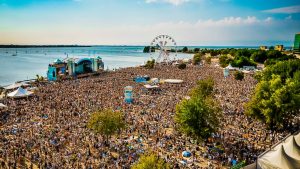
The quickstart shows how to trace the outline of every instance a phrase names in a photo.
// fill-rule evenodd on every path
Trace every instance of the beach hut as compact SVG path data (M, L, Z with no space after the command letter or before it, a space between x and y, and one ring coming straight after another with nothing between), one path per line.
M8 94L7 96L13 98L22 98L30 96L34 93L26 90L21 87L18 88L18 89Z

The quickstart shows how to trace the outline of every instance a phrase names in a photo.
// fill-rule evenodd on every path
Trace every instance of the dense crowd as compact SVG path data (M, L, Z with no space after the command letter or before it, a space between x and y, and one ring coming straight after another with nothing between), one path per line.
M15 168L21 165L27 165L29 169L37 167L47 169L76 168L90 169L101 168L128 168L138 160L138 155L150 149L157 153L175 168L180 168L184 165L190 168L205 168L209 167L222 168L245 160L247 164L254 162L257 156L269 146L283 137L287 133L273 133L266 129L261 123L247 117L243 113L243 104L247 101L257 82L251 75L246 75L244 81L237 81L231 76L224 78L222 69L208 65L202 66L189 66L184 71L172 66L166 66L149 70L142 68L126 68L111 72L104 73L99 76L59 82L39 86L33 97L22 99L5 99L1 101L8 106L9 116L2 120L0 128L0 168L10 167ZM215 98L219 101L224 115L221 120L221 126L218 132L213 134L211 138L202 143L196 144L192 138L187 137L176 131L176 125L173 119L175 112L175 105L187 96L190 89L196 85L196 80L212 77L215 82ZM109 139L109 143L105 144L103 136L95 135L85 126L92 112L107 108L123 111L128 125L126 129L119 134ZM146 90L142 84L134 83L133 78L139 75L147 75L154 78L169 79L182 79L185 83L177 84L160 84L160 91L152 92ZM134 86L134 104L128 104L124 102L124 86ZM189 159L182 158L181 153L186 150L194 155Z

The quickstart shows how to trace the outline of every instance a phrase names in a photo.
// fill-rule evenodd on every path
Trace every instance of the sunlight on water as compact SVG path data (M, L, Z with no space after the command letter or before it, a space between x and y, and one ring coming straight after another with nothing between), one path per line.
M33 48L11 49L0 49L0 85L7 85L16 81L21 80L25 80L35 78L37 74L41 75L46 76L47 67L49 63L51 63L57 58L63 59L67 57L74 57L79 58L101 56L105 64L105 69L112 69L122 67L127 67L140 65L142 64L152 57L155 59L158 55L154 54L146 54L142 52L144 47L122 46L99 46L97 47L90 47L58 48ZM187 58L191 58L193 55L185 54L178 54L177 59Z

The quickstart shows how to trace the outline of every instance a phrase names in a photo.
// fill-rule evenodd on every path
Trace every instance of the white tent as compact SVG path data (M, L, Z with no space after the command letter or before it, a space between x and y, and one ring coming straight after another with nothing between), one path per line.
M183 80L177 79L167 79L163 81L166 83L173 83L174 84L179 83L183 83Z
M300 132L299 134L295 136L295 140L298 146L299 145L300 147Z
M18 89L8 94L8 97L17 98L21 98L29 96L33 94L34 93L26 90L21 87L18 88Z
M21 87L22 86L28 86L28 84L24 83L15 83L13 84L12 84L8 86L4 87L4 89L9 90Z
M190 60L187 58L181 60L185 63L188 63Z
M155 85L152 86L148 84L144 85L144 87L148 89L159 88L159 86Z
M266 152L258 158L257 163L257 168L264 169L271 169L275 168L280 169L289 169L300 168L300 145L297 144L300 142L300 133L297 134L299 135L294 136L292 135L287 138L282 142L270 150Z
M7 106L1 103L0 104L0 108L6 108Z
M151 78L150 81L154 83L159 83L159 79L157 78Z
M232 67L230 63L226 68L230 70L235 70L237 68Z

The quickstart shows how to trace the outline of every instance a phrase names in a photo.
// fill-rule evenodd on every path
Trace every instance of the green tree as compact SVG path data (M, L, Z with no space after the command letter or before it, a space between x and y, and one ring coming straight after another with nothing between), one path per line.
M198 53L200 50L200 48L194 48L194 53Z
M218 103L214 101L212 97L213 87L213 83L211 79L199 81L197 86L191 93L191 99L188 100L184 99L178 104L176 106L175 122L179 125L179 130L184 133L188 135L192 136L198 139L204 139L208 138L211 134L216 131L219 125L220 109Z
M289 60L287 61L279 62L274 65L267 67L261 74L259 78L259 82L251 99L245 106L246 110L245 113L250 116L254 117L262 121L268 125L271 130L279 129L292 124L293 120L295 116L299 116L300 112L300 60Z
M220 51L216 50L212 50L214 49L210 50L210 52L209 52L212 57L216 56L220 54Z
M211 56L207 56L205 59L205 60L207 64L211 64L212 57Z
M143 50L143 53L146 53L155 52L155 47L154 46L150 47L151 46L145 46Z
M195 54L193 57L193 62L192 60L193 65L197 65L201 62L203 55L199 53Z
M150 46L145 46L143 50L143 53L150 53Z
M243 80L244 78L244 73L240 71L236 71L234 74L235 79L238 80Z
M220 66L224 68L225 67L229 65L229 63L233 60L231 59L226 55L221 55L219 58L219 64L222 65Z
M188 52L188 48L186 47L185 46L182 50L183 54L184 53Z
M275 50L271 50L267 52L267 58L272 59L277 59L281 57L282 57L283 54L279 51Z
M189 95L192 97L203 97L205 98L212 95L213 91L214 82L212 78L210 78L206 79L197 81L197 85L189 92Z
M107 110L98 111L92 114L88 122L87 127L92 130L95 134L99 134L103 135L106 139L106 143L107 142L109 137L117 132L120 132L126 126L123 113L120 111L114 111L110 109L105 109Z
M255 50L243 49L238 49L235 53L234 57L235 55L235 57L239 57L243 56L249 58L250 58L250 57Z
M152 60L148 60L145 66L147 69L153 69L155 65L155 61L153 58Z
M43 82L45 80L44 77L37 74L36 77L36 82Z
M240 57L235 57L233 61L231 63L233 67L237 67L250 66L256 66L257 64L253 61L252 61L248 58L244 56L238 56Z
M169 169L170 167L168 163L167 163L157 155L152 152L151 153L147 153L141 156L140 155L139 161L131 166L131 169Z
M263 63L267 60L268 56L267 58L267 53L264 51L258 50L260 51L257 51L253 53L252 54L250 58L252 59L250 60L252 60L259 63Z

